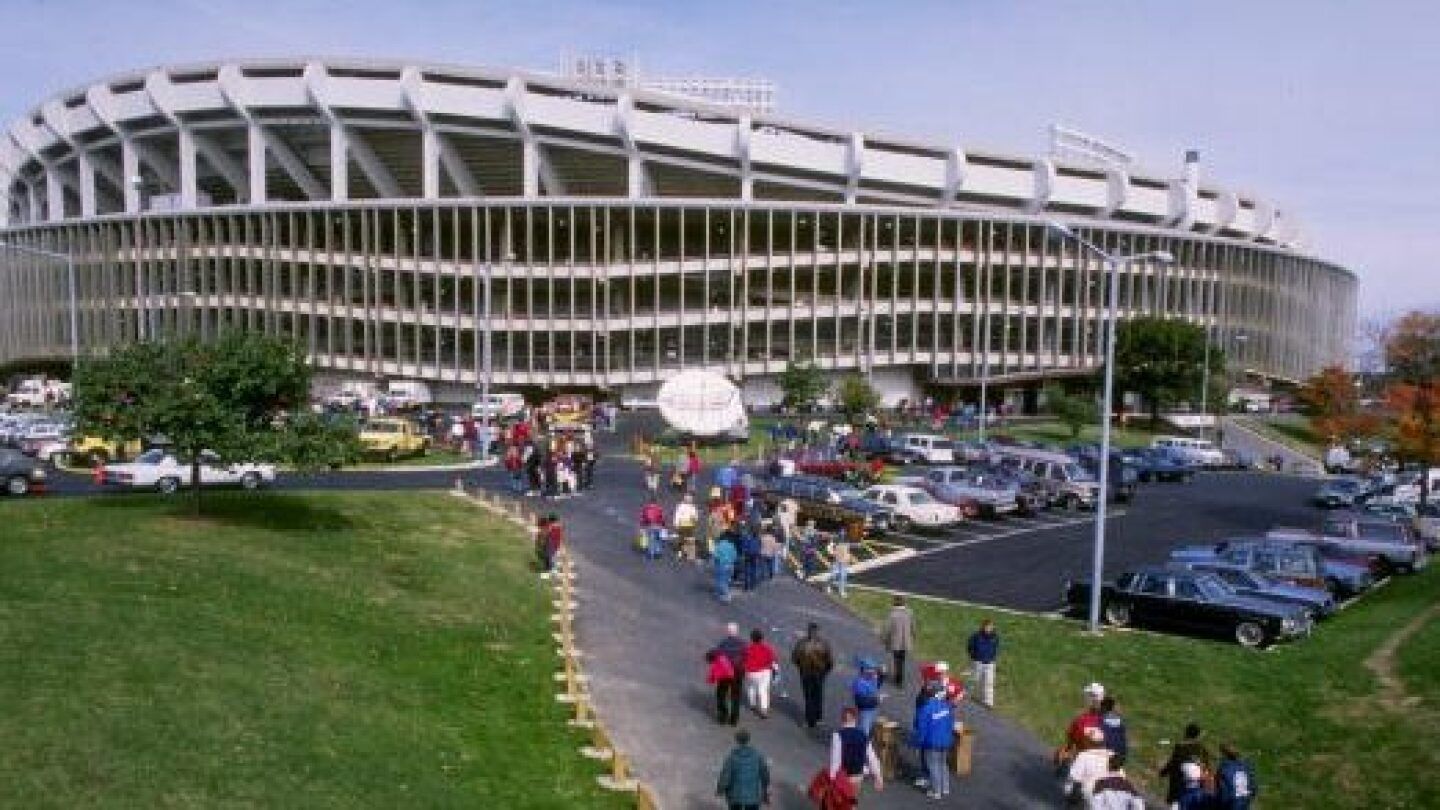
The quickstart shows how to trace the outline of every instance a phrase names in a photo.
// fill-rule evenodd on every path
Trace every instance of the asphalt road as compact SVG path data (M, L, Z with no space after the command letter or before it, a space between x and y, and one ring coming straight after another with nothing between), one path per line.
M853 576L855 582L911 592L1029 611L1053 611L1062 605L1062 587L1067 578L1089 578L1092 565L1094 522L1092 515L1053 526L1006 529L1007 518L985 527L989 536L973 537L962 526L953 542L938 541L912 557ZM1164 561L1174 546L1215 541L1228 537L1258 534L1279 525L1314 529L1322 512L1306 503L1318 483L1308 478L1249 472L1202 473L1190 484L1156 483L1142 485L1136 500L1107 522L1105 571L1107 578L1133 566Z

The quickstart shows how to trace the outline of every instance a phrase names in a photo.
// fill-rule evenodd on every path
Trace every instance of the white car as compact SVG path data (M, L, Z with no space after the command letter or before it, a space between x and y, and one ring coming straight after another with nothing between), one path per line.
M963 520L963 514L959 507L941 502L919 487L904 485L876 485L865 490L862 495L868 500L885 506L893 513L892 526L901 532L911 527L940 528L956 524Z
M169 494L192 484L192 468L188 462L179 460L171 452L157 448L142 453L132 462L105 465L102 469L103 484L134 489L154 489L162 493ZM274 482L276 473L274 465L244 462L224 466L217 455L208 450L201 453L200 484L205 487L220 486L238 486L248 491Z

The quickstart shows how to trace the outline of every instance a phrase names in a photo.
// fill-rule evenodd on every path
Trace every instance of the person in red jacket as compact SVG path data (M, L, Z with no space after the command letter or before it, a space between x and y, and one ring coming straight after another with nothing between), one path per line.
M542 530L542 539L544 551L545 574L553 573L557 555L564 544L564 527L558 516L552 513L546 517Z
M692 444L686 451L685 476L685 488L689 491L693 491L699 479L702 469L702 463L696 447Z
M774 650L765 640L761 630L753 629L750 634L750 643L746 646L742 660L742 666L747 704L762 718L767 718L769 714L770 700L770 689L773 677L778 666L778 659Z
M641 531L646 535L646 556L652 560L659 559L663 554L663 546L666 522L664 511L652 496L642 508L639 521Z

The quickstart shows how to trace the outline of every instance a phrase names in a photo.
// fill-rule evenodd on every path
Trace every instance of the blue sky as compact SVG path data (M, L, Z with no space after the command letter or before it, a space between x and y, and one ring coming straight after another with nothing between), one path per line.
M1041 153L1049 123L1065 123L1119 143L1156 170L1177 169L1184 149L1200 148L1207 178L1262 195L1301 218L1312 249L1360 274L1362 316L1440 304L1440 49L1434 43L1440 4L1427 2L1314 0L1051 0L954 0L950 2L487 2L471 0L227 2L223 0L0 0L5 35L0 41L0 118L9 121L48 96L113 72L161 63L257 55L366 55L553 69L568 52L634 55L646 73L765 76L779 83L781 111L821 122L1022 153Z

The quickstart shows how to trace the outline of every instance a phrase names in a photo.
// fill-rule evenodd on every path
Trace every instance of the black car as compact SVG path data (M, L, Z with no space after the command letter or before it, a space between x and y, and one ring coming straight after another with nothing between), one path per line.
M907 465L918 464L924 462L924 456L915 449L907 447L901 442L896 441L881 433L870 432L861 437L859 449L868 461L877 459L896 465Z
M1123 456L1127 464L1134 468L1140 482L1176 482L1183 483L1193 481L1196 473L1195 467L1164 448L1142 448L1124 452Z
M1211 574L1181 569L1148 568L1122 574L1116 581L1102 585L1101 610L1106 622L1115 626L1144 625L1233 638L1244 647L1260 647L1308 633L1313 625L1308 612L1299 606L1245 596L1237 593ZM1065 586L1066 602L1074 612L1084 610L1089 605L1091 590L1089 583L1072 581Z
M772 507L788 498L797 502L800 520L813 520L819 528L838 529L857 519L864 521L868 535L889 531L893 523L893 515L890 510L863 497L859 491L842 482L815 476L781 476L766 479L759 488L762 500Z
M3 483L3 491L8 495L22 496L27 494L43 492L47 477L44 464L18 450L5 448L0 448L0 483Z

